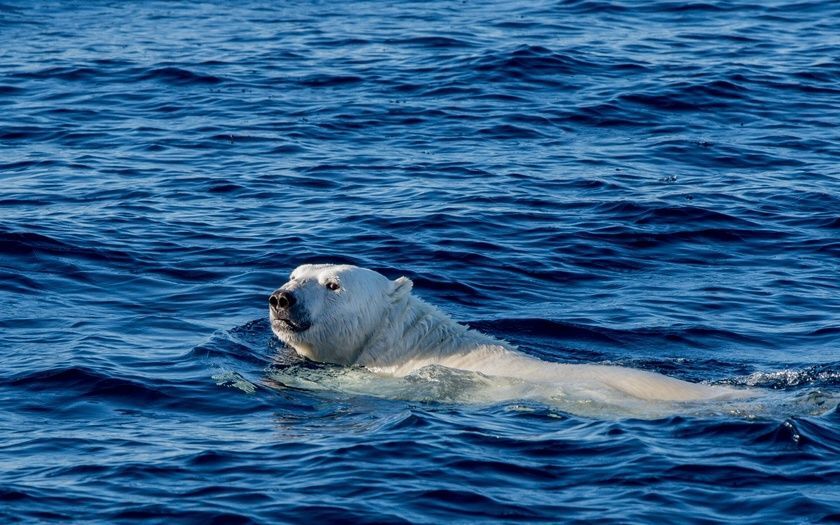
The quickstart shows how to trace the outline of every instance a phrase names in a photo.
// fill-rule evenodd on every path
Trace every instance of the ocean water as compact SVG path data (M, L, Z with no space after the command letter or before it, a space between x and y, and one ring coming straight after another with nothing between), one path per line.
M593 522L606 523L826 523L840 520L840 5L831 1L709 1L359 2L31 2L2 0L0 21L0 522L303 523ZM398 381L360 370L303 362L270 334L266 297L304 262L352 263L415 280L415 294L459 319L547 361L616 364L660 372L687 380L762 390L751 402L624 408L533 395L501 380L435 368Z

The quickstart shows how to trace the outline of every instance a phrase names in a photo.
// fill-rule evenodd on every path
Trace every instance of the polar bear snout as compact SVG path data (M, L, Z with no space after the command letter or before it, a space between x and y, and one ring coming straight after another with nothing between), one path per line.
M287 310L296 304L297 301L295 297L290 291L282 290L278 290L269 297L269 303L272 309L278 311Z
M309 317L292 291L280 289L271 294L269 298L269 308L272 327L277 334L288 332L301 332L307 330L310 326Z

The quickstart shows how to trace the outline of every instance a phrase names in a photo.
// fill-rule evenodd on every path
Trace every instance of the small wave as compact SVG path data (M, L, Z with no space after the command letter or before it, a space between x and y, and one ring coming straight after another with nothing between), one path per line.
M499 334L508 333L517 336L536 336L551 342L591 342L610 345L621 346L636 344L648 344L665 341L669 343L680 343L701 347L713 347L723 340L745 344L766 344L763 340L729 330L700 325L675 325L664 327L642 327L630 329L620 329L566 322L556 320L537 318L498 318L500 319L470 321L470 325L480 330Z
M150 384L148 379L118 377L88 368L79 366L42 370L8 378L0 378L0 387L10 387L33 392L54 391L69 395L93 398L102 398L134 405L143 405L171 400L172 396L164 391L164 386Z
M104 260L128 263L136 261L130 253L124 251L102 248L91 248L78 246L49 236L31 232L17 232L0 229L0 253L12 255L29 254L43 254L47 255L76 256L96 260Z
M264 367L270 363L272 355L282 348L281 343L272 335L268 319L258 319L226 331L219 332L213 335L208 342L197 346L190 351L190 356L205 358L218 359L225 363L236 365L248 364Z
M7 95L11 95L19 93L23 91L23 88L15 86L9 85L4 85L0 84L0 96Z
M764 432L752 437L751 441L756 444L780 446L787 448L808 449L820 449L827 453L836 454L840 453L840 436L822 424L803 418L789 418L780 423L771 422L766 424L769 428Z
M840 364L827 364L823 365L816 365L802 369L787 369L769 372L755 372L749 375L725 381L728 384L756 387L780 390L806 386L814 388L836 387L840 385Z
M538 318L518 318L512 319L503 318L485 321L478 320L469 322L470 326L481 331L491 331L495 333L507 333L548 338L555 340L562 340L595 341L601 343L621 344L623 338L619 332L601 328Z
M33 71L26 71L14 73L13 76L19 78L46 80L47 79L57 79L71 81L85 81L103 74L102 70L96 68L86 67L60 66L50 67Z
M247 388L244 378L236 382L230 375L219 374L217 386L206 376L195 374L189 379L184 378L176 382L160 378L143 377L80 366L72 366L41 370L0 379L0 388L18 392L34 400L43 395L49 396L50 403L64 408L55 408L56 413L67 411L80 411L101 406L145 410L152 408L181 412L217 414L232 414L262 411L270 404L270 397L265 397L266 389ZM218 386L232 386L248 394L261 394L256 396L229 396L223 404L215 401ZM171 362L169 368L177 367L177 363Z
M153 69L140 74L138 80L152 80L159 81L171 84L182 85L196 84L203 85L213 85L221 83L225 80L216 76L197 73L181 68L169 66Z
M413 46L431 48L466 48L473 47L474 44L463 39L441 36L416 36L412 37L388 39L384 40L384 44L394 45Z
M55 131L52 129L34 126L10 126L3 129L0 133L0 140L9 141L26 141L43 139L55 135ZM20 161L17 166L28 164L41 165L39 161Z
M621 3L596 0L562 0L558 4L559 9L564 12L568 12L581 14L592 13L622 13L631 9L630 7L622 5Z
M298 81L301 85L309 87L319 88L340 86L360 83L364 81L362 77L351 75L337 75L315 74L303 78Z
M471 68L478 74L502 81L526 81L534 83L555 85L565 83L563 76L577 74L599 67L596 64L573 55L555 52L545 47L540 46L524 45L511 50L494 51L472 60Z
M213 375L211 379L215 380L217 385L238 389L247 394L251 394L255 393L257 389L257 385L249 381L238 372L230 371L226 371Z
M647 203L626 201L608 202L598 205L597 211L612 216L625 222L631 222L635 224L657 226L669 226L685 224L702 224L706 226L737 228L758 228L759 224L722 211L712 210L692 205L678 206L672 206L651 202Z
M619 95L617 99L621 105L628 104L638 104L656 110L679 111L706 111L710 109L724 109L742 103L749 98L749 90L736 82L719 79L703 83L681 83L669 85L665 91L626 93Z
M763 241L777 241L793 236L790 232L768 228L757 229L695 226L681 224L679 230L662 232L636 229L631 229L624 226L607 226L589 231L579 232L580 237L588 238L595 242L604 242L615 243L634 250L655 250L683 243L707 243L746 244L759 243Z
M478 133L494 139L517 139L538 138L544 135L535 129L507 124L501 124L493 127L479 129Z

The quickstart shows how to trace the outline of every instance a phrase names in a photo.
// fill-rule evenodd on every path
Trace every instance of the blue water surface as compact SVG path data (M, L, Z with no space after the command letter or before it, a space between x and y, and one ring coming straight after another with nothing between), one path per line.
M807 0L302 2L32 2L2 0L0 21L0 522L304 523L345 522L829 523L840 516L840 2ZM394 383L358 370L301 362L269 333L266 298L303 262L349 262L415 281L415 293L453 316L547 361L632 365L688 380L764 389L754 403L685 407L657 415L532 399L494 399L474 395L481 378L434 374Z

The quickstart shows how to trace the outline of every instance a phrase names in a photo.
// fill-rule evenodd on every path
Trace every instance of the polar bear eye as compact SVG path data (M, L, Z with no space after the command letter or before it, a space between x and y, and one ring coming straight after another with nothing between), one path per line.
M334 282L327 282L325 286L330 290L333 291L337 291L340 287L338 283Z

